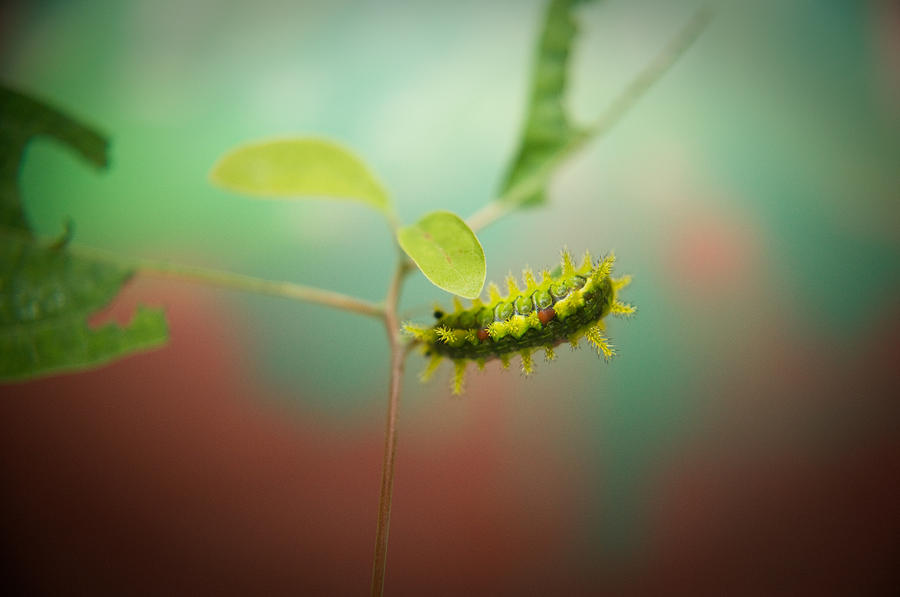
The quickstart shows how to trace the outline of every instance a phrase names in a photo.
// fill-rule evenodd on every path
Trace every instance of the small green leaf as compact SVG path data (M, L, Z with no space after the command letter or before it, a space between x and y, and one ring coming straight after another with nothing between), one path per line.
M275 198L292 198L311 196L356 200L383 211L390 209L387 193L362 161L348 150L331 141L309 138L289 138L252 143L234 149L222 157L214 166L210 174L213 182L227 189L256 196Z
M532 73L528 108L518 150L510 166L501 189L502 194L507 194L521 184L527 184L529 188L524 199L517 197L516 203L521 206L538 206L546 201L544 188L551 173L546 167L571 143L583 134L580 128L574 125L566 111L564 103L567 86L568 61L572 44L577 32L576 24L572 11L578 0L552 0L547 10ZM538 176L537 186L529 179ZM531 188L536 186L537 190L532 193Z
M465 298L477 298L483 289L486 273L486 267L483 249L476 236L463 220L453 213L444 211L436 211L426 215L416 224L400 229L397 235L400 246L433 284L442 289Z

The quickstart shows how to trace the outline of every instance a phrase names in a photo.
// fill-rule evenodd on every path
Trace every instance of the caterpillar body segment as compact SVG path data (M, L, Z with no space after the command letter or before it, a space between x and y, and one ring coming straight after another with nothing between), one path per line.
M564 342L576 345L579 338L585 337L606 361L615 355L615 351L605 334L603 319L610 314L629 316L636 312L634 307L617 299L618 292L630 282L630 277L611 278L615 258L612 253L595 264L587 253L581 266L577 268L569 252L564 250L558 274L554 276L547 270L542 271L539 282L531 270L523 271L524 290L512 276L506 278L507 295L503 296L495 283L489 286L487 302L475 299L468 309L455 299L452 313L435 309L436 322L429 328L406 323L403 329L421 343L424 353L431 357L424 379L433 372L442 358L450 359L455 365L453 391L456 395L462 391L465 364L472 359L481 367L488 360L499 359L505 369L514 355L520 355L524 375L530 375L534 370L533 351L542 348L548 361L555 359L554 347Z

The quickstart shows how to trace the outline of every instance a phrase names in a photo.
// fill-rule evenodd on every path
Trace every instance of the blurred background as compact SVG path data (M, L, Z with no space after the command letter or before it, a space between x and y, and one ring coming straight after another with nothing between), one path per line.
M565 351L529 379L494 365L469 377L465 396L452 398L446 364L428 386L416 381L423 358L411 357L405 377L386 589L390 595L893 594L900 518L900 442L897 397L900 342L900 11L896 1L769 0L724 3L707 32L615 128L558 172L546 208L515 214L481 233L490 278L555 264L560 248L618 253L617 271L635 275L624 296L639 307L637 317L608 326L620 355L607 365L589 350ZM437 208L468 215L493 198L518 139L533 48L543 11L542 2L324 2L176 0L43 0L4 3L0 17L0 79L105 130L113 138L111 169L98 174L49 139L33 142L22 176L27 212L41 234L57 235L70 215L80 244L325 287L380 301L395 259L389 231L376 213L351 203L250 200L209 185L207 170L229 147L261 137L308 133L335 139L358 151L391 191L405 223ZM368 591L380 472L389 355L379 322L314 306L139 275L101 318L127 319L137 303L166 306L172 329L168 347L87 372L0 388L0 471L10 594L352 595ZM581 122L590 122L690 16L695 2L609 0L581 8L569 106ZM414 275L405 286L403 317L427 322L434 302L449 306L449 296Z

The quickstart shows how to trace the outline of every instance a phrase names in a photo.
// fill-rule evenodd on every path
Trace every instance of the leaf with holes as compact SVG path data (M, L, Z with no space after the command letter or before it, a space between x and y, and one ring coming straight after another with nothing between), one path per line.
M111 301L132 274L131 270L72 255L65 247L68 237L49 247L34 239L21 203L18 177L27 144L37 135L51 136L71 147L92 164L102 168L107 162L107 141L103 136L50 106L17 92L0 87L0 381L21 380L57 372L84 369L142 350L163 344L167 338L167 325L162 311L140 308L126 327L110 324L95 329L88 325L88 318Z

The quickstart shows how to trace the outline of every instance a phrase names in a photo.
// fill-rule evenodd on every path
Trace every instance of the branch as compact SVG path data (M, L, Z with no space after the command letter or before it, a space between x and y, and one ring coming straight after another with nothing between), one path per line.
M397 306L402 283L409 268L404 254L400 252L396 269L388 290L385 302L385 325L389 340L391 356L391 364L389 398L386 420L385 440L374 552L371 591L372 597L379 597L383 595L389 529L397 442L397 424L401 384L405 360L408 350L399 336L399 324L397 316Z
M520 206L527 198L544 187L556 168L590 141L606 134L671 67L696 40L712 19L714 12L709 6L703 6L695 12L690 20L660 52L625 88L612 102L595 123L578 135L531 174L506 192L471 215L466 221L473 231L481 230Z
M312 303L383 319L386 314L380 305L337 292L289 282L264 279L235 273L161 261L139 259L131 262L133 267L142 272L214 285Z
M691 18L657 55L625 88L615 99L595 123L585 132L589 138L601 136L609 131L637 102L678 60L693 44L709 24L716 13L710 6L702 6L693 14Z
M158 260L124 257L111 251L86 246L69 244L63 239L46 245L48 250L59 250L64 249L74 255L150 274L170 277L256 293L282 297L321 305L383 319L385 315L385 309L380 305L336 292L284 281L275 281L224 271ZM15 238L38 245L42 244L25 233L0 227L0 235Z

